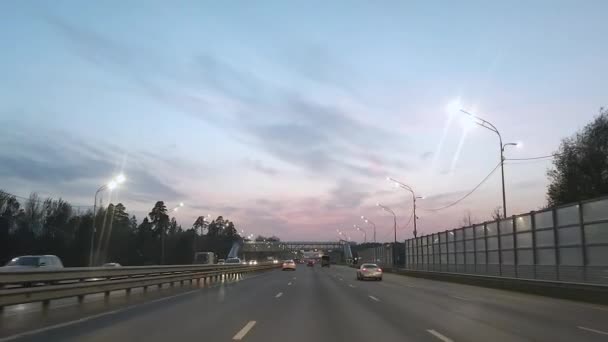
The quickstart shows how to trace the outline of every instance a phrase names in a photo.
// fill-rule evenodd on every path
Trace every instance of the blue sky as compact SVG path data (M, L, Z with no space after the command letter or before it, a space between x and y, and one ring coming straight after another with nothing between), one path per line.
M388 175L409 184L428 198L419 202L419 208L434 208L454 201L476 185L498 162L498 142L492 132L462 124L463 115L450 116L446 108L458 98L462 107L493 122L507 141L524 141L524 148L507 150L508 157L517 158L549 154L557 149L559 141L587 123L606 102L604 88L608 73L604 1L464 2L347 1L294 3L281 1L233 2L103 1L85 4L77 1L16 1L0 3L0 146L0 188L24 196L34 191L88 206L97 187L122 170L129 182L110 195L142 218L157 199L172 205L187 203L176 217L186 227L200 214L226 215L248 232L277 235L285 239L336 239L335 228L348 230L362 214L376 219L379 239L389 240L391 220L374 206L377 201L391 206L399 214L399 239L411 236L411 227L404 227L412 209L407 193L394 190L384 179ZM438 212L419 211L419 229L426 233L457 227L464 212L469 210L478 221L485 220L500 201L500 173L495 173L476 193L454 207ZM544 205L548 161L506 164L509 214L529 211ZM351 231L352 238L360 240L360 235Z

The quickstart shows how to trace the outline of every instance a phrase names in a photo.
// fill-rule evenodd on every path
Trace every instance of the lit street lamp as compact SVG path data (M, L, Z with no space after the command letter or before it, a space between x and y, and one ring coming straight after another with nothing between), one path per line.
M387 207L382 205L379 203L377 203L377 206L388 212L392 214L394 218L394 241L396 244L397 240L397 233L396 235L397 230L396 213L395 215L394 211Z
M352 226L359 231L361 231L364 235L364 243L368 242L367 241L366 236L366 231L362 228L358 226L355 224Z
M416 200L418 199L422 199L424 198L420 196L416 196L416 195L413 189L409 186L394 179L390 177L386 177L388 181L392 181L395 185L410 192L412 194L413 204L413 209L414 227L413 234L415 239L417 236L417 218L418 218L416 214Z
M94 199L93 214L93 224L90 243L89 266L92 267L94 263L93 256L95 238L96 228L95 224L96 224L97 197L100 192L107 189L111 191L126 180L126 177L122 174L120 174L114 178L107 183L99 187L95 193Z
M375 223L374 223L370 220L364 216L361 216L361 219L365 221L367 223L373 226L373 242L376 243L376 227Z
M183 202L180 202L178 206L174 207L171 211L175 212L179 211L177 210L185 205L184 204Z
M472 114L460 108L460 112L466 114L473 119L476 124L489 130L497 134L499 139L500 155L501 176L502 182L502 188L503 210L503 218L506 218L507 214L506 203L505 182L504 177L504 152L506 146L514 146L521 147L524 145L520 143L507 143L503 144L502 137L500 133L496 127L490 122Z
M163 231L161 235L161 264L164 264L165 254L165 228L163 228ZM174 207L171 211L175 213L182 207L184 206L184 202L180 202L178 206Z

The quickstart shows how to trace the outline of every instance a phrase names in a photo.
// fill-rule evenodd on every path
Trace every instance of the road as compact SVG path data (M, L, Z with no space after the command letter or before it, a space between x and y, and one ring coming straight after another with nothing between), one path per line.
M385 274L383 281L355 281L355 269L338 266L328 268L299 266L295 272L275 270L261 273L236 281L220 283L203 288L189 288L177 293L147 301L118 307L91 315L82 314L79 321L69 320L31 334L12 337L5 335L0 341L180 341L283 341L495 341L608 341L608 306L595 305L493 289Z

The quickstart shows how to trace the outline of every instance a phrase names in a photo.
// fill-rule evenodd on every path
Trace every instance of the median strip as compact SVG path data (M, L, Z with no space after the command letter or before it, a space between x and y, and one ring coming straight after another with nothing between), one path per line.
M253 327L256 323L256 321L249 321L233 338L233 340L242 340L245 336Z
M431 329L427 329L427 333L428 332L432 335L436 337L442 341L445 342L453 342L453 340L436 331Z

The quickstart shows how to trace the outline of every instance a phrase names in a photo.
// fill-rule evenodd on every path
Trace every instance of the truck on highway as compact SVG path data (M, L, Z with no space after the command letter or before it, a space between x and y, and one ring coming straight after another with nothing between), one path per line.
M215 264L216 262L215 254L212 252L196 252L194 255L194 259L193 264L199 264L206 265Z
M330 267L330 259L329 255L323 255L321 258L321 267Z

